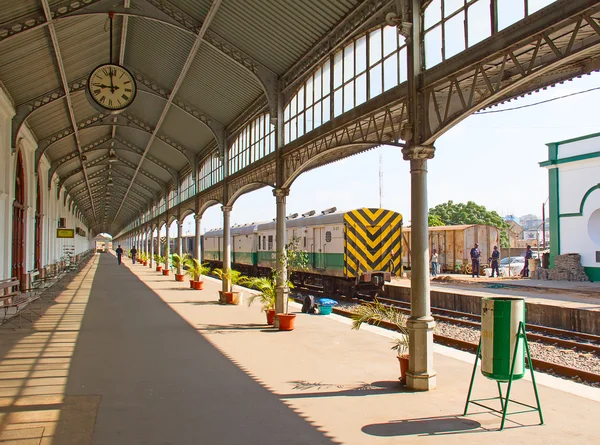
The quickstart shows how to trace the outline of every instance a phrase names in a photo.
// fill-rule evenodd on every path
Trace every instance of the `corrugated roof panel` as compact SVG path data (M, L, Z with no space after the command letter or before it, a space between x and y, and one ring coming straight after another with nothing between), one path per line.
M100 114L100 111L92 107L89 100L84 91L81 91L71 95L71 102L73 107L75 118L77 122L81 122L93 116Z
M75 139L74 135L70 135L60 140L55 143L46 151L46 155L47 155L51 162L56 160L62 157L75 151L76 147Z
M61 86L60 78L56 64L50 39L47 35L47 29L41 29L30 31L21 36L5 40L0 45L0 78L14 101L18 105L44 94Z
M142 149L145 149L150 137L150 134L143 131L132 128L122 127L117 127L116 136L124 139Z
M80 130L80 141L82 148L88 145L101 138L111 135L111 126L99 126L97 127L91 127ZM106 146L109 143L105 143Z
M162 180L165 184L172 180L171 175L165 170L158 166L154 163L145 159L144 160L142 165L142 169L155 176ZM128 153L131 155L131 159L138 159L131 162L139 163L140 157L132 153Z
M212 0L171 0L170 3L177 7L200 23L203 21L212 3Z
M200 49L177 95L219 121L226 125L236 117L258 97L262 94L262 89L253 75L205 43Z
M2 4L0 7L0 24L7 22L17 22L20 17L27 16L32 13L37 12L40 17L44 16L42 8L38 0L22 0L16 1L6 0L2 0Z
M192 35L163 24L133 17L129 21L127 39L127 45L125 59L125 64L131 66L136 70L155 80L165 87L172 88L176 81L195 39Z
M207 126L177 107L172 106L161 127L160 132L172 138L181 144L197 153L208 143L215 137Z
M181 153L175 149L161 141L157 139L155 139L150 149L149 153L160 160L166 164L171 166L179 171L185 167L188 163L186 157Z
M228 0L222 4L211 26L212 30L279 74L283 73L317 41L360 2L357 0L343 0L329 1L315 0L293 1L269 0Z
M48 104L41 108L30 116L27 121L39 141L61 130L70 126L70 121L67 107L65 99L61 99Z
M139 90L131 106L127 108L127 113L136 117L153 127L156 125L166 103L166 100L162 98Z
M95 67L110 62L109 40L110 40L108 17L104 15L92 15L57 21L56 28L59 44L67 77L69 81L82 77L87 77ZM113 63L118 62L121 28L121 19L115 19L113 27Z

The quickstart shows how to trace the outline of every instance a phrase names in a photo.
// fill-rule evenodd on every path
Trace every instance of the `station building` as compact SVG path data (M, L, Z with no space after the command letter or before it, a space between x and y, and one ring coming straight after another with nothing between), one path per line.
M548 144L548 160L540 163L541 166L547 168L549 176L550 228L552 242L550 247L551 267L555 256L568 253L577 253L581 255L581 262L590 280L600 282L600 132L572 139Z

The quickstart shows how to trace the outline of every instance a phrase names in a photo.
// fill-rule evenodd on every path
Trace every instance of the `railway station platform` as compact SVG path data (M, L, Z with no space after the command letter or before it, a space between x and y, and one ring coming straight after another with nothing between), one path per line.
M297 305L290 306L298 313L294 332L280 332L268 327L258 306L222 306L217 303L220 282L206 277L204 291L190 291L188 282L179 283L150 269L126 260L120 267L111 254L97 254L60 295L31 322L16 330L4 325L0 327L0 442L21 445L97 445L296 444L350 444L357 445L410 443L455 444L492 442L499 444L597 444L597 414L600 409L600 390L543 374L536 374L546 425L538 426L537 413L511 415L503 432L497 432L499 417L485 412L462 417L474 355L436 345L434 354L438 389L426 392L408 392L398 383L399 365L390 346L391 332L369 326L353 332L347 318L301 314ZM514 385L513 399L533 403L532 384L525 378ZM496 385L477 374L475 397L495 396Z

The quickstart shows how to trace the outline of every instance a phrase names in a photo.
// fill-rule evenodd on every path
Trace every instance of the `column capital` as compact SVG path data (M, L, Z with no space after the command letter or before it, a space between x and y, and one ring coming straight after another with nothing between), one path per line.
M221 208L222 211L225 212L230 212L232 210L232 206L230 205L223 205Z
M202 215L198 215L198 214L194 216L194 219L197 221L201 221L202 217Z
M288 188L277 188L273 189L273 195L276 197L285 197L289 195L290 189Z
M424 160L433 159L435 151L435 147L431 146L410 146L402 149L403 159L406 160Z

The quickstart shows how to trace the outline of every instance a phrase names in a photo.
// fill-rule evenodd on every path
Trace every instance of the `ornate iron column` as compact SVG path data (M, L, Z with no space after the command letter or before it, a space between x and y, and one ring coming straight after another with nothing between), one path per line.
M182 235L183 229L183 222L178 218L177 224L178 222L177 230L178 228L177 237L177 252L180 257L184 256L183 255Z
M195 215L194 219L195 219L196 224L195 231L195 255L197 259L200 264L202 262L201 255L202 257L201 246L201 219L202 219L201 215Z
M273 189L273 193L276 198L276 284L275 290L276 296L276 301L275 308L276 314L283 313L287 313L288 307L288 299L289 289L287 285L287 273L285 257L286 233L286 198L289 194L289 189L281 188Z
M230 213L233 207L225 205L221 207L223 214L223 269L222 267L223 272L229 271L231 267L231 250L230 237L231 239L230 230ZM223 292L229 291L230 287L230 279L223 279L223 289L222 287Z

